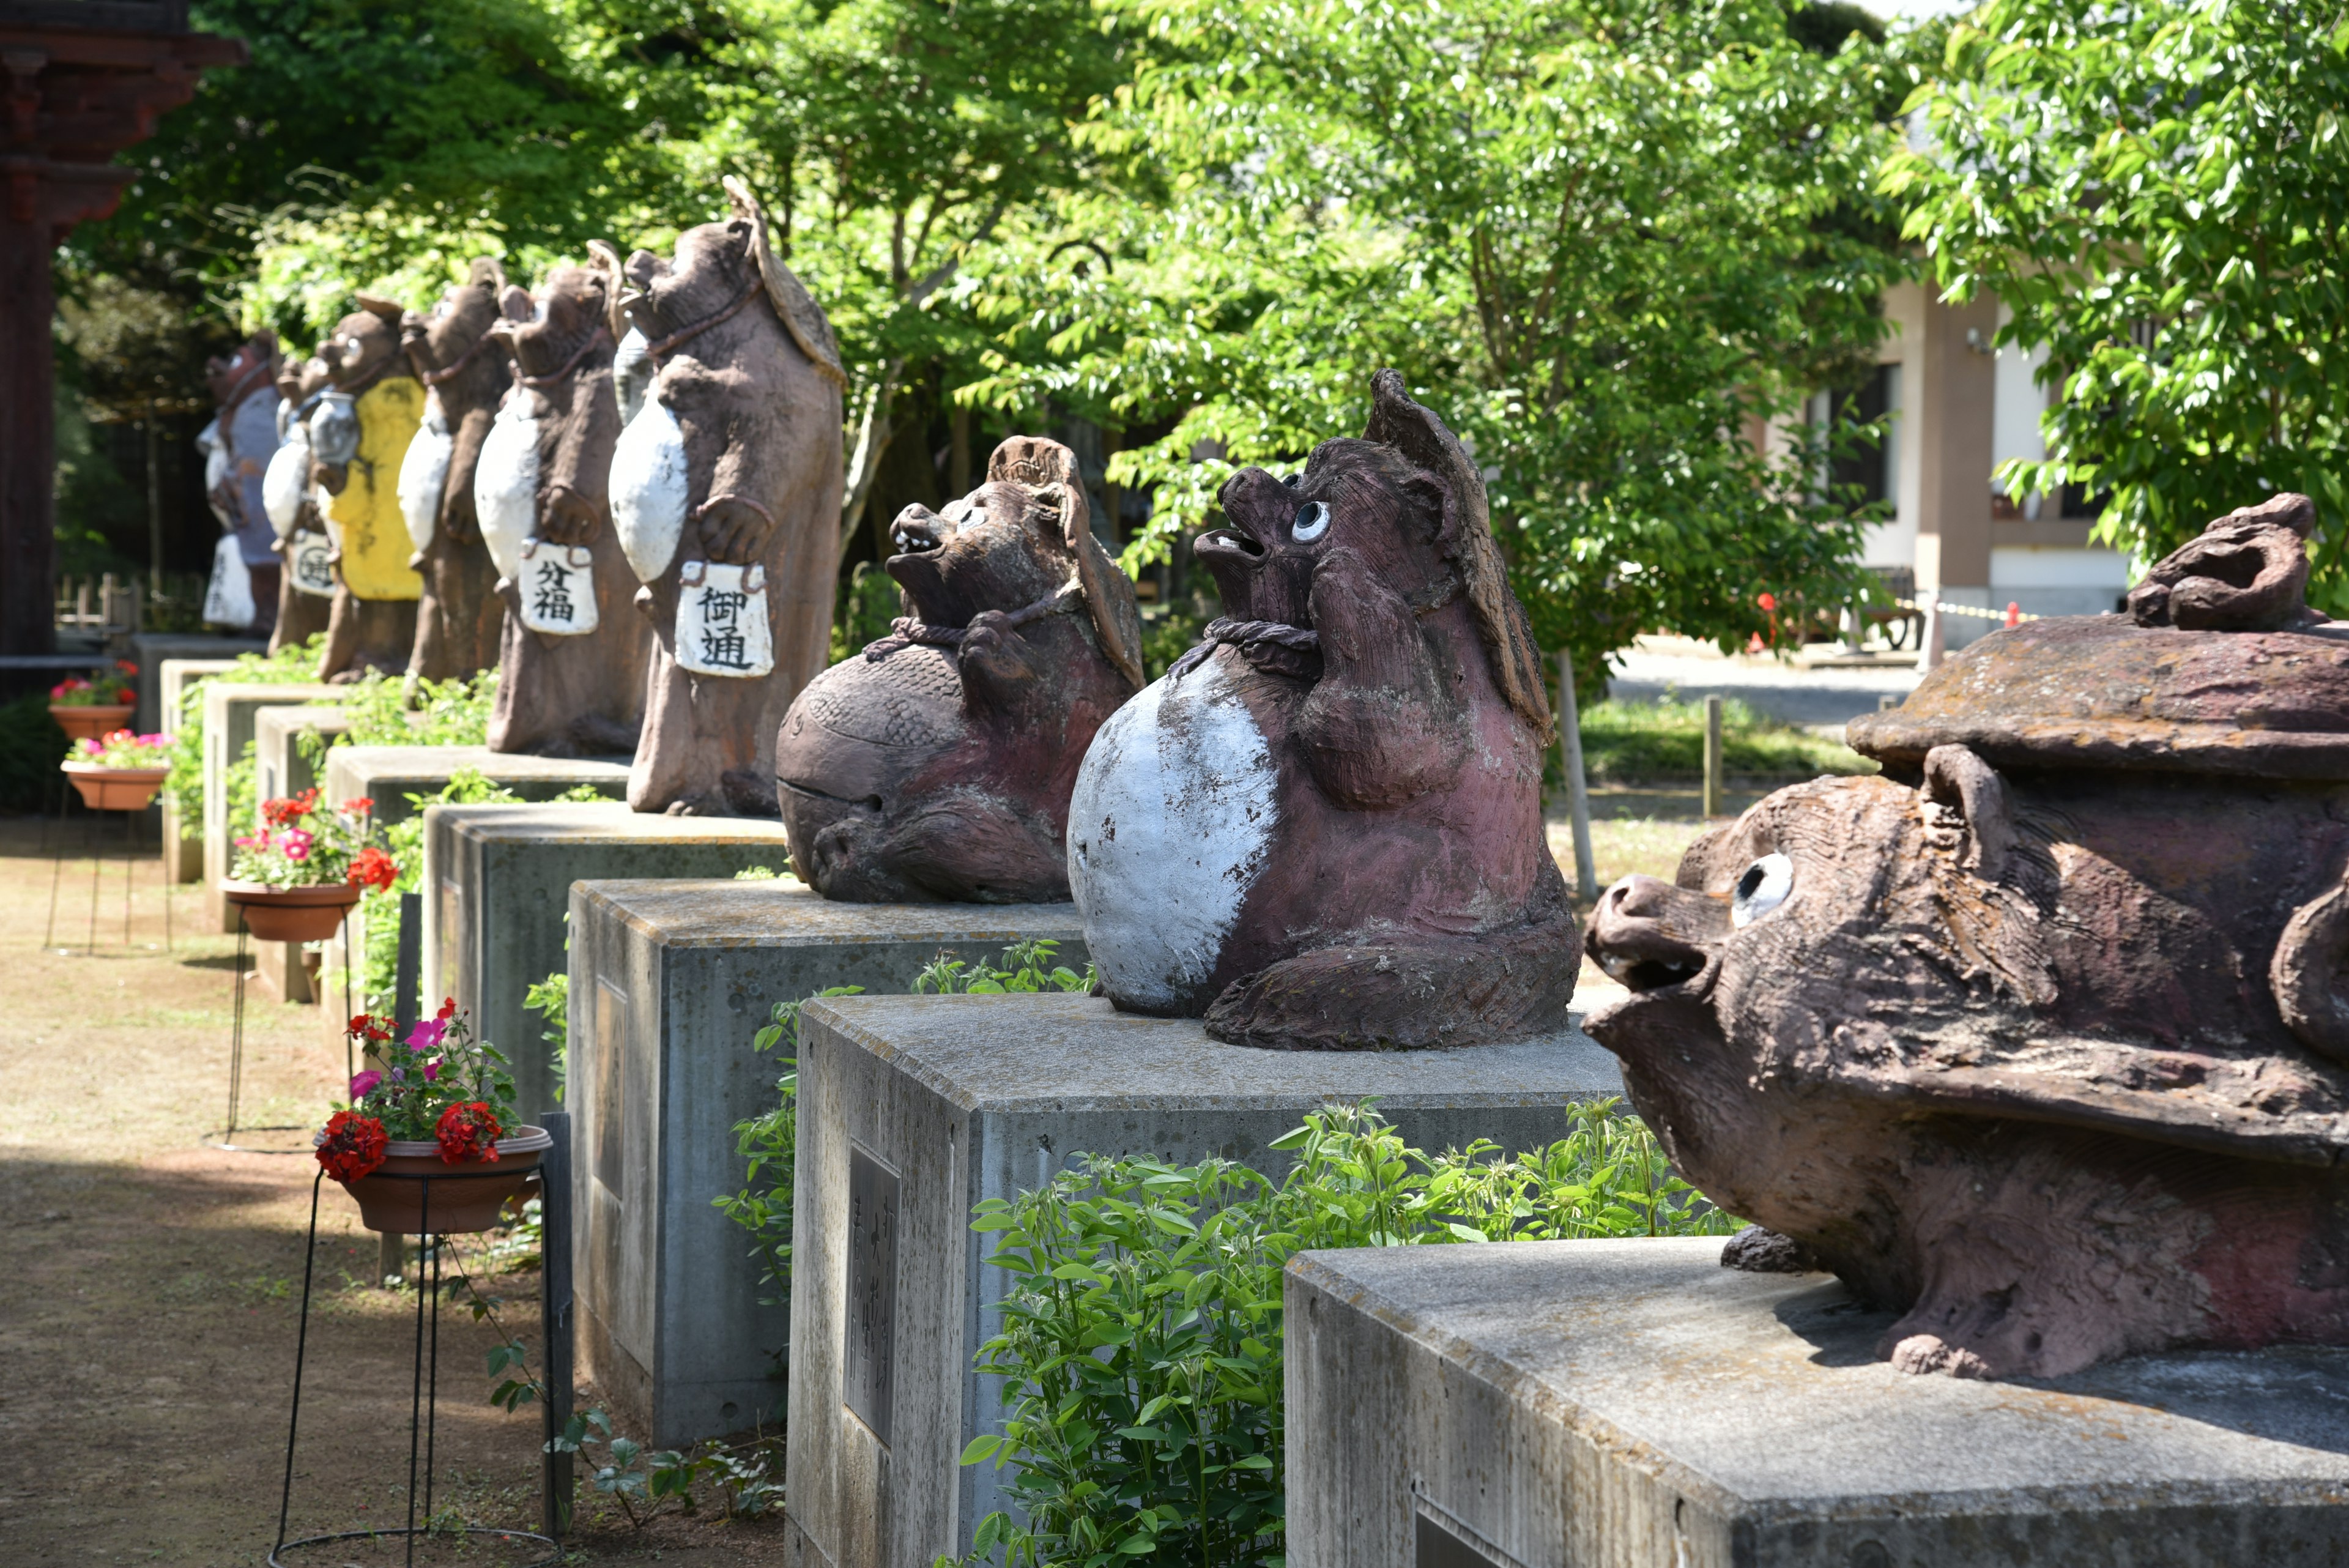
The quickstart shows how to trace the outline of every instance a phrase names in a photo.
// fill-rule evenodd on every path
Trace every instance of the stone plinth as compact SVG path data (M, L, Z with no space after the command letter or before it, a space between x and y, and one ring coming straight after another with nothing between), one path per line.
M2349 1561L2349 1350L2292 1350L2137 1357L2049 1384L1993 1383L1897 1373L1871 1352L1893 1314L1864 1311L1827 1275L1749 1275L1720 1268L1717 1238L1395 1249L1300 1254L1287 1278L1288 1562L1301 1568L1974 1568L1978 1565L2313 1568Z
M322 787L322 768L314 766L303 752L302 737L314 731L326 745L332 746L351 726L347 711L336 704L321 702L305 705L262 708L254 713L254 753L257 794L263 799L291 796L311 787Z
M409 797L431 795L445 789L459 771L474 772L527 801L546 802L583 785L610 798L625 797L628 771L627 760L558 759L493 753L485 746L346 746L330 750L323 798L331 805L363 797L373 800L375 822L385 827L405 822L419 811ZM327 944L326 964L330 989L349 961L339 936ZM365 950L364 910L355 910L347 927L350 940L360 952Z
M140 671L134 679L137 693L134 726L140 733L171 732L164 715L169 711L169 697L184 691L184 683L169 692L161 678L167 664L197 665L209 674L232 664L239 654L264 652L266 641L190 634L139 633L130 636L130 659Z
M867 905L827 902L794 879L762 882L660 881L576 883L572 889L568 1106L574 1117L574 1266L580 1366L630 1431L668 1447L747 1427L777 1406L776 1358L792 1338L786 1305L763 1306L749 1236L710 1204L744 1186L733 1126L775 1108L779 1063L750 1046L774 1005L851 983L872 992L903 992L944 948L968 961L991 960L1016 940L1055 940L1061 959L1081 970L1087 961L1073 906Z
M569 888L577 881L654 877L731 879L735 872L757 866L780 870L789 860L781 822L638 814L615 802L596 805L435 806L427 811L421 958L424 997L454 996L470 1013L476 1031L512 1057L519 1106L528 1118L555 1108L554 1048L543 1038L545 1019L523 1005L528 987L567 967Z
M231 934L237 929L238 915L220 889L233 859L233 837L252 832L252 821L232 821L225 785L228 769L245 756L255 737L255 714L264 707L291 705L340 695L342 689L320 683L243 682L216 678L205 682L202 693L204 821L202 825L206 918L213 929Z
M1103 999L1060 995L838 1000L810 1008L802 1029L795 1199L788 1491L803 1560L837 1568L917 1568L968 1552L977 1522L1005 1503L1001 1471L957 1462L971 1438L1001 1429L1000 1383L971 1370L977 1347L996 1332L1009 1276L982 1263L994 1241L969 1229L974 1204L1040 1188L1075 1154L1143 1155L1183 1165L1219 1155L1278 1176L1292 1158L1268 1147L1324 1103L1371 1098L1411 1145L1434 1151L1485 1137L1514 1151L1565 1137L1570 1105L1622 1092L1614 1059L1577 1030L1526 1042L1433 1052L1288 1054L1213 1042L1198 1022L1120 1014ZM852 1280L851 1203L863 1207L859 1251L871 1277Z
M140 687L142 710L149 683L158 690L160 726L157 732L172 738L180 732L184 696L191 687L235 667L233 659L171 659L161 661L157 675ZM183 823L175 805L166 796L159 797L163 818L161 843L167 879L173 883L196 882L203 876L203 843L201 819L191 819ZM142 665L142 682L147 668Z

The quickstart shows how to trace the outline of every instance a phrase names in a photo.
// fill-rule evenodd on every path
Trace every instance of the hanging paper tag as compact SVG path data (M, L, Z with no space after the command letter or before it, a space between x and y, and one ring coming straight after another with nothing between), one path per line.
M558 636L581 635L596 631L600 620L593 580L593 554L586 545L551 545L533 536L523 541L519 571L514 579L523 625L533 631Z
M742 678L766 677L774 667L763 566L742 566L688 560L680 569L681 590L676 632L676 655L678 665L696 673Z
M306 529L295 532L287 547L286 556L294 586L298 591L319 597L332 597L335 587L329 539L321 533Z
M220 539L202 614L205 623L240 628L251 626L255 615L251 577L233 534L223 534Z

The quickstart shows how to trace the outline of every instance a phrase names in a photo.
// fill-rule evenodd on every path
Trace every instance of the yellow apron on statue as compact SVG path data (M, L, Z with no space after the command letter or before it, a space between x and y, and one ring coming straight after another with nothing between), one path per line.
M359 395L353 408L360 431L358 447L341 493L331 499L330 514L341 535L341 573L354 597L385 602L420 599L422 577L408 565L414 549L398 496L398 477L407 451L420 424L426 390L416 379L394 375Z

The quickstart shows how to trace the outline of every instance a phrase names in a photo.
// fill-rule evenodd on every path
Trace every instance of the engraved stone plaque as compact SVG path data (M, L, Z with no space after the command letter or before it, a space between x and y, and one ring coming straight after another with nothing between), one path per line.
M625 1015L628 999L622 990L599 974L594 999L595 1055L594 1068L596 1081L595 1117L593 1131L595 1145L595 1177L616 1199L623 1196L623 1108L620 1096L622 1075L620 1054L626 1036Z
M895 1173L852 1143L850 1149L848 1221L849 1233L843 1398L847 1407L864 1422L885 1446L890 1442L894 1367L897 1225L900 1180Z

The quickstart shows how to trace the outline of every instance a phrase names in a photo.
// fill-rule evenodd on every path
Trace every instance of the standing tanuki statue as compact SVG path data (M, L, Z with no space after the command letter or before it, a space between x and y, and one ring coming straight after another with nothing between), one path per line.
M2302 603L2313 504L2288 493L2226 517L2153 569L2121 615L2043 619L1990 634L1929 676L1900 707L1854 721L1848 738L1885 775L1824 779L1779 791L1691 846L1673 883L1634 876L1604 894L1589 926L1592 955L1634 993L1587 1017L1588 1032L1619 1057L1629 1095L1682 1172L1723 1208L1758 1221L1723 1257L1739 1267L1831 1268L1867 1304L1898 1314L1878 1351L1906 1372L2057 1377L2113 1356L2185 1346L2349 1342L2349 625L2323 620Z
M1456 438L1388 371L1378 372L1364 439L1325 441L1289 481L1250 468L1231 476L1218 498L1229 525L1197 541L1228 611L1172 670L1103 724L1083 764L1069 812L1070 880L1107 994L1122 1009L1164 1015L1205 1015L1208 1033L1229 1042L1295 1049L1410 1048L1480 1044L1564 1028L1580 960L1576 922L1543 832L1542 755L1552 732L1539 659L1490 531L1482 477Z
M332 540L336 588L318 678L334 681L357 681L371 669L394 676L404 675L411 657L423 579L409 563L413 551L397 486L405 458L423 416L424 391L400 347L401 306L362 294L359 310L341 319L318 355L327 368L330 385L307 420L315 483L324 493L318 503Z
M407 311L401 324L401 349L426 389L421 425L402 463L398 494L422 588L409 675L436 680L467 678L496 664L504 607L493 589L498 574L482 540L474 498L474 469L494 417L512 381L507 342L492 335L507 287L501 264L485 256L471 263L467 283L448 287L429 312Z
M828 898L854 901L1056 901L1069 897L1064 837L1076 773L1100 724L1140 687L1140 621L1132 586L1092 535L1083 485L1070 449L1044 438L1013 437L996 450L984 484L938 514L916 505L895 518L888 569L915 611L885 638L817 677L792 705L776 746L781 810L796 873Z
M845 379L828 321L799 280L771 251L763 215L740 182L727 178L732 218L686 231L671 261L637 250L626 262L623 308L659 370L616 450L609 483L614 521L657 639L627 800L638 812L775 816L774 739L790 702L827 660L843 491L842 396Z
M622 421L612 381L620 260L608 245L595 244L591 265L554 267L533 295L509 289L504 317L492 330L512 348L516 368L515 383L482 448L476 480L478 515L506 607L497 694L486 737L492 751L567 756L629 754L638 742L653 632L635 604L637 586L612 525L607 483Z

